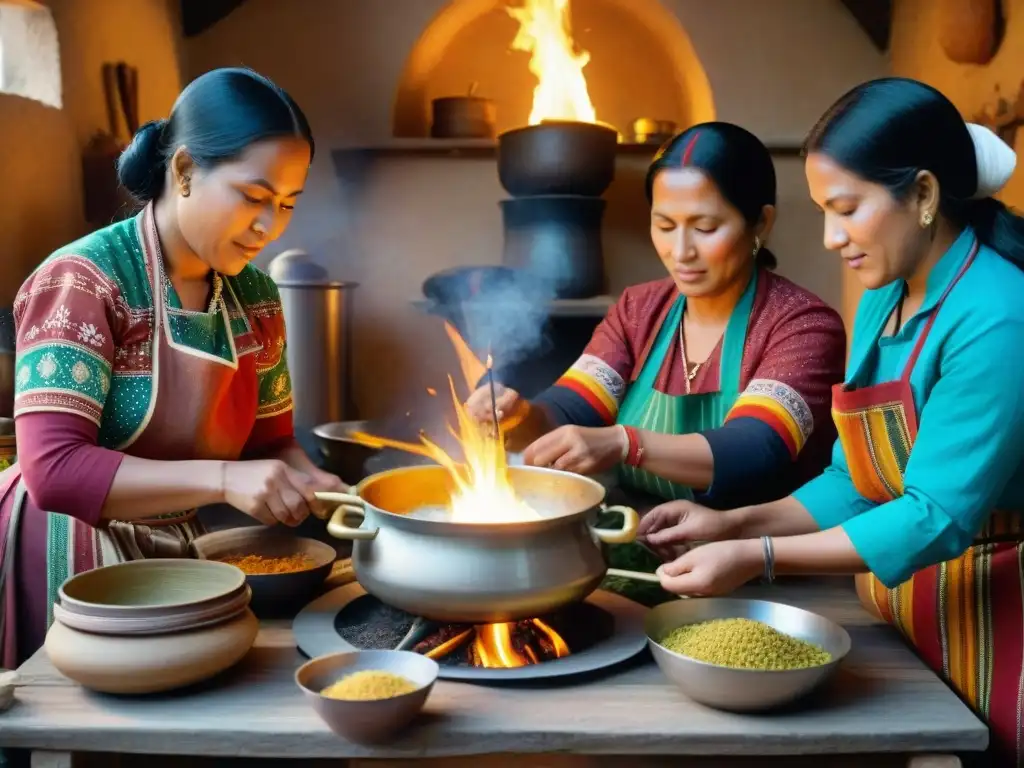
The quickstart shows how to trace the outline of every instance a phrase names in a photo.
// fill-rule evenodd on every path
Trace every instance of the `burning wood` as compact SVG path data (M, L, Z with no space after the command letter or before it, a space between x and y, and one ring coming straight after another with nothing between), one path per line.
M569 655L570 648L556 631L539 619L468 627L464 625L445 625L414 646L412 650L436 660L447 659L477 667L496 668L513 668L546 662Z
M473 629L457 625L445 625L415 645L412 650L435 660L445 657L454 652L473 636Z

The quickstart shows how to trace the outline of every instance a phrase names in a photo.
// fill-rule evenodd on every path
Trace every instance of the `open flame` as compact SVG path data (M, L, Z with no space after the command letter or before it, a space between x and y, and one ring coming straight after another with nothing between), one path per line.
M590 99L586 80L583 70L591 58L587 51L577 50L572 36L570 6L569 0L524 0L523 5L505 9L520 24L519 30L511 45L512 49L530 53L529 70L539 79L534 91L529 124L536 125L545 120L564 120L597 123L596 112Z
M562 637L549 625L538 618L515 622L499 623L469 627L450 625L444 627L414 647L415 651L435 660L443 659L461 651L472 666L488 668L516 668L568 656L571 651Z
M457 395L454 381L448 376L457 419L457 430L448 427L463 453L463 462L458 462L437 444L421 433L420 444L394 440L361 432L353 432L349 435L354 441L375 448L390 447L428 457L447 469L455 485L450 500L451 522L474 523L488 522L503 523L538 519L538 513L517 497L508 475L508 464L504 441L504 432L499 423L497 431L492 423L480 423L469 414ZM451 325L445 322L445 329L455 349L466 384L472 390L490 371L490 365L481 363Z
M463 462L458 462L438 445L421 433L420 444L394 440L361 432L354 432L349 435L354 441L376 448L390 447L428 457L447 469L455 485L449 501L452 522L473 523L503 523L538 519L538 513L517 497L509 478L503 431L500 423L479 422L469 414L457 395L454 382L449 375L449 384L457 418L457 430L448 427L463 453ZM539 618L514 622L474 626L446 625L413 649L435 659L440 659L464 649L471 665L492 668L514 668L567 656L571 652L563 638L551 627ZM486 364L479 361L452 325L445 323L445 330L455 349L463 377L471 390L492 373L492 358L488 355Z

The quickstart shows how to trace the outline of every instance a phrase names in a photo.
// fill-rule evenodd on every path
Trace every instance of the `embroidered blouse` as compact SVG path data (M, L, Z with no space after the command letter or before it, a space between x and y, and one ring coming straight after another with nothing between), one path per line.
M771 271L760 272L743 353L740 395L721 427L703 432L714 455L714 481L707 493L696 497L699 502L721 508L779 498L823 470L836 432L830 416L831 386L841 380L845 353L845 332L840 315L811 293ZM603 426L614 424L628 387L638 374L656 335L663 312L679 295L671 278L627 288L597 329L580 358L553 386L535 398L556 424ZM678 343L662 365L654 388L668 395L686 395L686 371ZM689 385L692 395L718 391L721 340Z

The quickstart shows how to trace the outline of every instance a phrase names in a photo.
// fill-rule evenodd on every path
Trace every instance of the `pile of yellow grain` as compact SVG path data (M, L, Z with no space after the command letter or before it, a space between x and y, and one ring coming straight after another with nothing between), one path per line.
M418 689L417 685L404 677L385 671L363 670L348 675L323 689L320 694L329 698L345 700L382 700L410 693Z
M758 670L792 670L823 665L831 661L831 654L816 645L791 637L762 622L743 618L712 620L683 626L669 632L660 642L667 649L700 661L725 667Z

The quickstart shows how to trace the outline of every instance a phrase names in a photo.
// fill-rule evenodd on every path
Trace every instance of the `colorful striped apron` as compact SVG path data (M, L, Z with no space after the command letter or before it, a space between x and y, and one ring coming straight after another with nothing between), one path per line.
M923 569L899 586L889 589L871 574L857 576L857 593L867 609L897 628L926 663L944 678L991 727L993 750L1011 765L1022 765L1022 698L1024 694L1024 611L1021 604L1024 581L1024 555L1019 514L994 512L973 546L957 558ZM862 496L880 505L902 496L904 475L918 430L917 412L909 378L945 298L973 262L978 249L977 242L962 268L944 292L916 341L899 379L854 390L840 384L833 388L833 416L854 486Z

